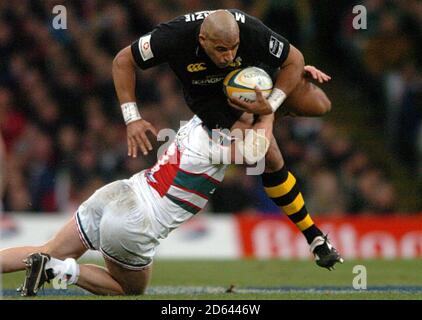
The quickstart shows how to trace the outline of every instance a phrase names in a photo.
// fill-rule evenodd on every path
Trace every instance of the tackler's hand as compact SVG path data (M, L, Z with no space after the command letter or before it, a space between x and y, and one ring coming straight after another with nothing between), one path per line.
M148 130L157 136L157 132L153 125L145 120L141 119L136 121L132 122L127 125L127 132L128 152L128 156L137 157L138 147L139 147L143 155L147 155L149 151L152 151L152 146L146 134Z
M250 113L261 115L271 114L273 112L270 104L267 99L263 97L262 91L257 87L255 87L256 99L254 102L246 102L238 98L234 97L229 98L228 101L229 105L237 109Z
M322 83L327 82L331 80L331 77L326 74L320 70L313 66L307 65L304 68L306 77L307 76L310 75L313 79L319 81L317 82Z

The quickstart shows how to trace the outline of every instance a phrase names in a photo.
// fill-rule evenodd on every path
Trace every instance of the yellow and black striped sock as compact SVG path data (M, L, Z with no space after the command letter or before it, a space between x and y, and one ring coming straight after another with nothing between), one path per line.
M311 243L316 236L323 235L320 229L317 228L314 223L306 208L304 200L295 178L292 173L287 170L285 166L278 171L271 173L263 173L262 177L264 188L267 194L273 201L289 218L299 229L304 235L308 243Z

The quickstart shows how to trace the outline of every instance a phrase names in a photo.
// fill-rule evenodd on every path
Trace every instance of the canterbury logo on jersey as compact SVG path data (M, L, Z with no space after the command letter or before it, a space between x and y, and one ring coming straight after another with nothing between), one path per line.
M189 64L187 67L187 71L192 72L197 72L202 71L207 69L205 65L205 63L192 63L194 64Z

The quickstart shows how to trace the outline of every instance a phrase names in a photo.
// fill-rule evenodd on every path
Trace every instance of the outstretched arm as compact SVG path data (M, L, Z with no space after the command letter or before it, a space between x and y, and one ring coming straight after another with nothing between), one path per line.
M127 129L128 155L130 156L137 157L138 146L144 155L146 155L152 150L152 146L146 134L147 130L151 132L155 135L157 135L156 129L148 122L141 118L136 102L135 90L136 80L136 64L133 57L130 46L128 46L119 52L116 56L113 62L112 73L116 92L121 106Z

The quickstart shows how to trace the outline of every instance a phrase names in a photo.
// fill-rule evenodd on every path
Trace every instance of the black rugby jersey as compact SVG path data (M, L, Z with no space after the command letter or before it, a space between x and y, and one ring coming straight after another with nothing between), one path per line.
M180 16L168 22L159 24L148 34L142 36L132 44L131 50L137 64L142 70L167 62L182 84L186 102L192 111L200 117L209 129L218 128L230 128L243 112L228 105L222 86L225 76L231 71L240 67L259 66L269 71L279 68L285 60L289 52L289 42L266 26L259 20L239 10L231 9L230 11L234 16L239 26L240 32L240 44L234 61L228 68L218 68L206 54L199 43L200 26L204 18L213 11L201 11Z

